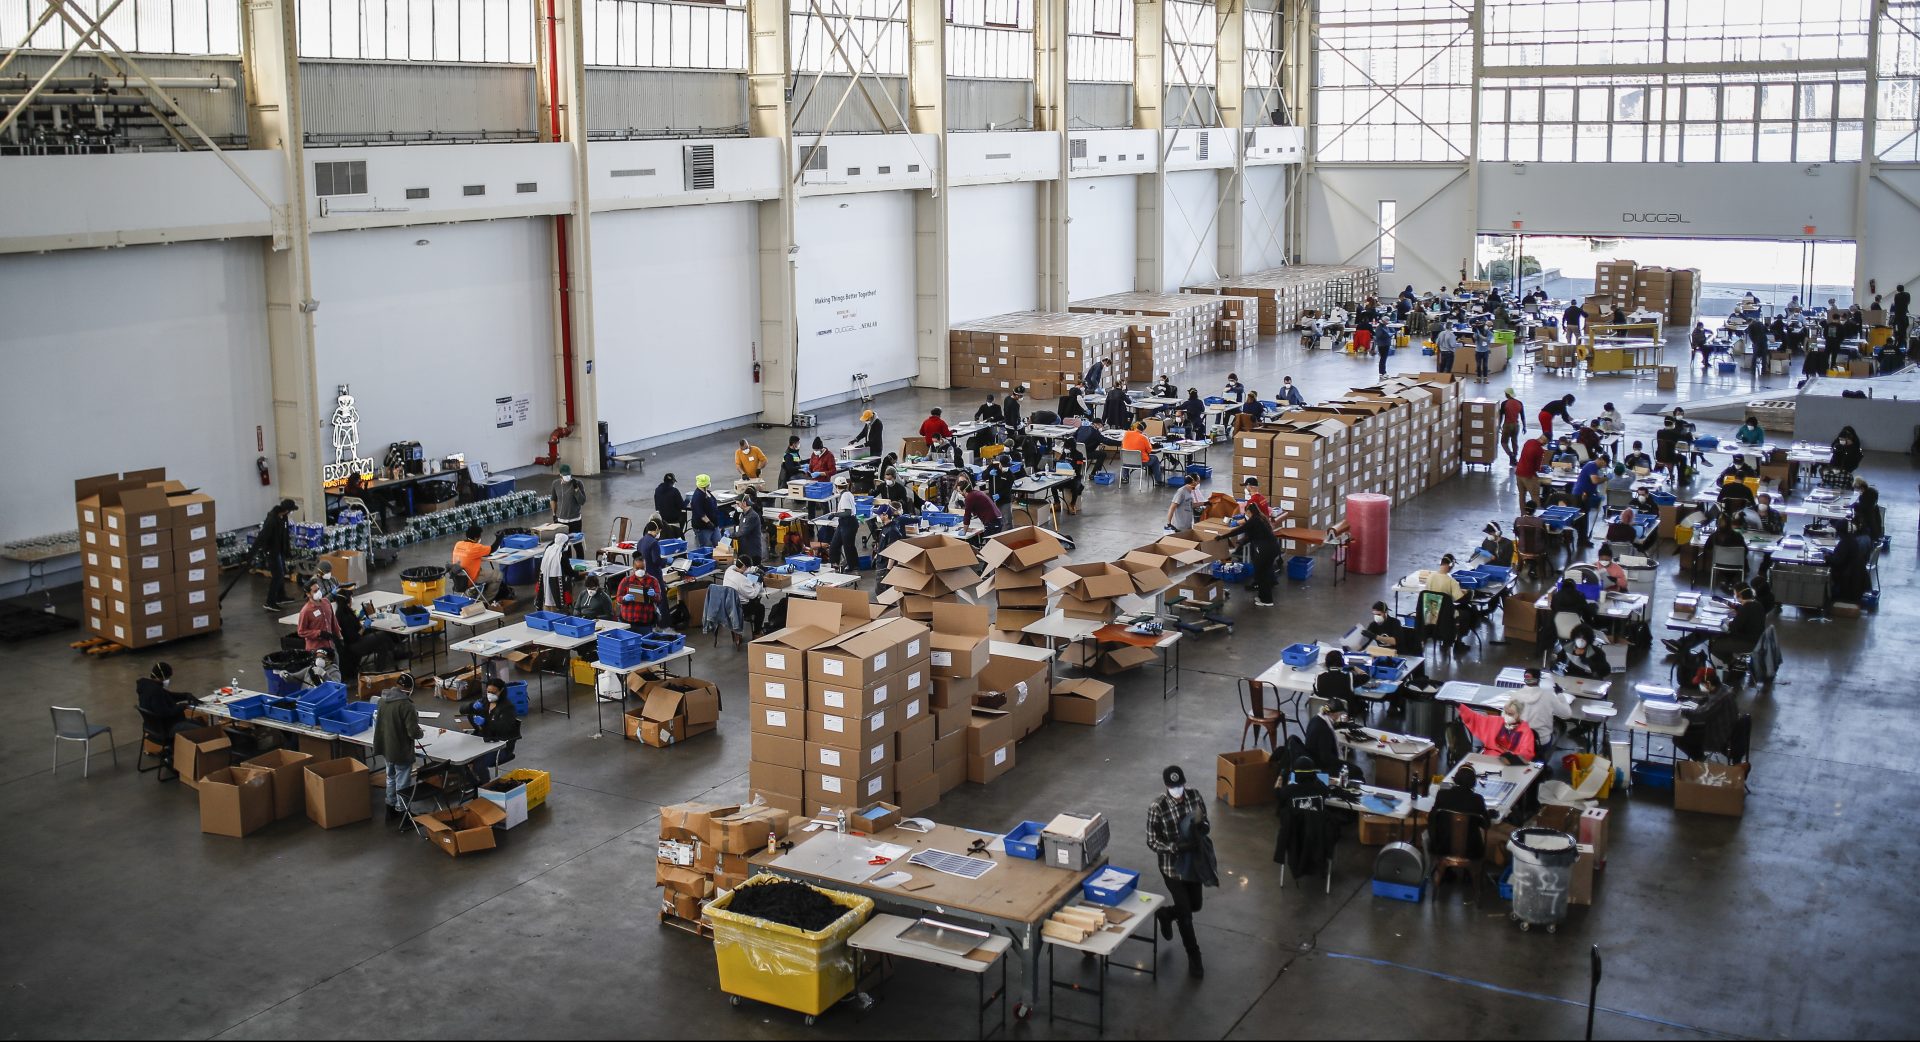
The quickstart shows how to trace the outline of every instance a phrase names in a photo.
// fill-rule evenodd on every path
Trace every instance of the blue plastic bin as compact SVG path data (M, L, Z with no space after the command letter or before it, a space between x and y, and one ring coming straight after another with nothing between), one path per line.
M320 716L327 715L347 703L347 692L343 684L329 682L315 687L299 696L296 701L296 720L300 723L314 725Z
M276 698L268 701L265 707L265 716L270 719L282 722L291 723L297 722L297 701L292 698Z
M1204 480L1210 479L1213 475L1211 465L1196 463L1191 463L1186 466L1185 471L1186 475L1196 476Z
M1094 474L1093 477L1094 484L1103 486L1113 484L1116 479L1115 475L1110 472L1101 471Z
M688 545L685 539L679 538L658 540L658 548L663 557L672 557L681 555L687 552Z
M786 558L786 563L797 572L818 572L821 568L821 559L808 555L795 555Z
M1310 668L1316 661L1318 650L1317 644L1307 643L1295 643L1282 650L1281 658L1283 664L1295 668Z
M1671 764L1654 762L1636 762L1631 765L1631 777L1633 786L1671 790L1674 786L1673 768Z
M833 487L831 481L813 481L806 484L803 493L804 498L811 500L825 500L833 497Z
M705 559L697 559L691 562L687 574L691 578L697 578L713 572L717 566L710 557Z
M501 549L509 549L530 550L537 549L540 544L537 536L530 534L513 534L501 538L500 543Z
M514 707L517 715L524 717L530 712L531 705L528 693L527 682L517 681L506 684L506 696Z
M594 620L562 615L551 623L551 631L559 636L571 638L580 638L592 636L595 630Z
M502 498L513 494L515 490L515 478L507 477L492 480L488 482L486 487L488 500Z
M473 603L472 599L461 595L450 595L438 597L433 603L433 610L450 615L459 615L464 608Z
M1081 886L1085 900L1101 905L1117 906L1131 896L1137 888L1140 873L1115 866L1109 866L1112 870L1128 877L1128 882L1116 889L1109 889L1095 886L1092 880L1103 874L1105 870L1098 872Z
M1315 561L1313 557L1305 555L1296 555L1290 557L1287 564L1287 574L1289 579L1295 581L1305 581L1309 579L1312 573Z
M1042 822L1026 820L1007 833L1004 839L1004 846L1009 855L1031 860L1039 860L1041 847L1040 836L1045 826Z
M536 611L528 613L523 620L528 628L540 632L554 632L554 623L567 617L561 613L545 611Z
M233 720L248 720L260 718L265 715L265 708L270 696L264 695L253 695L227 703L227 708Z

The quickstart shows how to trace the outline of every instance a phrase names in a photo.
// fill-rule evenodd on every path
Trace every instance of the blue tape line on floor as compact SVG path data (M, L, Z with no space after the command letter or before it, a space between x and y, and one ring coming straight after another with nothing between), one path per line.
M1453 983L1462 984L1503 994L1549 1002L1585 1009L1586 1003L1557 996L1521 990L1401 963L1375 958L1328 951L1323 953L1328 958L1365 963L1417 973ZM1597 1011L1677 1029L1722 1037L1734 1037L1718 1032L1645 1014L1603 1006L1595 1006Z

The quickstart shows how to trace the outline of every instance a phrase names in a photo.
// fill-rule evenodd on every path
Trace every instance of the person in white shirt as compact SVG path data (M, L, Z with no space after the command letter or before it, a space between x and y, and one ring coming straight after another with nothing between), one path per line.
M1211 496L1199 489L1199 478L1195 475L1190 474L1185 477L1185 482L1176 492L1169 506L1165 528L1169 532L1177 530L1174 521L1183 506L1187 507L1189 515L1186 521L1190 523L1199 521Z
M764 583L759 574L756 561L750 558L741 558L730 564L723 576L723 585L735 591L743 606L761 596L764 591Z
M570 575L570 566L568 562L570 543L568 532L556 533L553 541L543 553L539 568L540 580L540 603L547 611L561 611L564 607L563 601Z
M1553 746L1555 719L1572 719L1576 717L1571 698L1549 684L1543 684L1540 671L1534 667L1524 670L1524 686L1511 693L1511 699L1521 706L1521 720L1535 731L1537 749L1545 751Z

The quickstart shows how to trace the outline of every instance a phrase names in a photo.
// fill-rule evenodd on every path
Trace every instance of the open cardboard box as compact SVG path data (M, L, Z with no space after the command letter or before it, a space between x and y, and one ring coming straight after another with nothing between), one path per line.
M932 605L930 670L934 677L957 678L974 677L987 667L989 659L989 634L992 628L989 609L984 606L948 603L943 602Z
M350 757L305 764L304 769L305 804L308 817L322 828L332 828L371 819L369 770L365 764Z
M500 806L485 799L474 799L458 807L416 816L415 820L426 833L427 838L450 856L457 856L497 847L495 828L507 820L507 811Z
M239 838L261 829L275 820L274 776L271 770L241 766L219 769L204 776L199 783L200 820L203 833Z
M1112 685L1090 678L1073 678L1053 682L1050 704L1051 717L1055 722L1088 725L1100 725L1112 716L1115 706L1115 690Z
M665 747L715 729L721 706L720 689L708 680L689 677L671 677L647 682L640 712L639 740L650 746Z
M1032 569L1066 555L1067 549L1054 534L1040 527L1028 526L999 533L989 538L980 552L980 560L986 565L983 574L990 575L1003 567L1016 571Z
M897 540L881 553L881 557L899 567L928 574L971 568L978 559L971 545L964 540L944 534L935 534Z

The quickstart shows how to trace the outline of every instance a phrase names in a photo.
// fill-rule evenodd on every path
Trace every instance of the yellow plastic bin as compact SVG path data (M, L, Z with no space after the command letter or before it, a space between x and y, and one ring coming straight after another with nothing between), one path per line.
M866 897L814 887L848 912L824 930L812 932L730 912L727 907L739 889L783 879L763 872L705 906L712 925L720 988L736 1004L744 998L804 1013L808 1022L852 992L856 982L855 960L846 940L869 919L875 905Z
M446 569L435 566L424 566L405 569L402 574L402 592L407 595L416 607L431 607L435 599L447 593Z
M512 782L524 782L527 786L527 796L528 810L536 809L544 803L550 792L550 772L522 768L509 771L501 775L501 779Z

